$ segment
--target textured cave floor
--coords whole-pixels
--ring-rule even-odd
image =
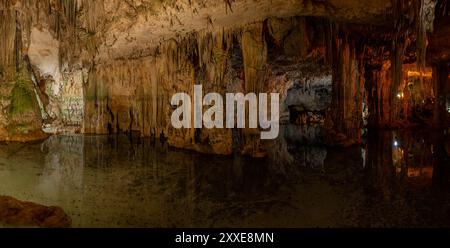
[[[365,145],[348,148],[324,148],[325,153],[312,149],[303,149],[297,144],[288,144],[287,148],[291,154],[298,150],[302,154],[294,156],[294,161],[280,165],[282,158],[266,159],[256,159],[206,155],[172,149],[152,141],[122,136],[53,136],[44,142],[30,144],[6,143],[0,144],[0,195],[8,195],[23,200],[62,207],[72,218],[74,227],[381,227],[450,226],[450,166],[448,152],[444,148],[449,136],[409,131],[400,133],[382,132],[373,134]],[[429,137],[445,137],[436,140]]]

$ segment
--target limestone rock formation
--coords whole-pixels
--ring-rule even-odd
[[[443,126],[448,125],[448,114],[445,109],[448,100],[433,100],[448,97],[445,72],[448,68],[450,52],[445,43],[447,35],[448,7],[445,0],[394,0],[390,1],[322,0],[255,1],[249,0],[180,0],[137,1],[103,0],[5,0],[0,5],[0,33],[2,37],[0,45],[0,88],[2,113],[0,113],[0,140],[28,140],[42,136],[40,125],[48,132],[68,131],[101,134],[124,132],[138,132],[143,136],[161,137],[172,146],[210,153],[229,154],[236,150],[248,155],[259,156],[265,153],[263,145],[258,138],[260,130],[175,129],[170,125],[171,95],[180,92],[192,93],[194,84],[201,84],[205,92],[279,92],[283,97],[280,111],[282,120],[299,124],[319,123],[326,128],[327,144],[353,144],[362,142],[362,127],[390,128],[435,122],[441,119]],[[435,83],[422,79],[431,66],[442,75]],[[436,86],[433,91],[424,91],[430,82]],[[427,111],[432,104],[435,115],[431,118]],[[408,76],[408,72],[420,74],[417,80]],[[27,111],[14,112],[18,105]]]

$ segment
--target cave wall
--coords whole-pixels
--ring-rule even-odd
[[[236,147],[245,154],[261,157],[265,152],[261,144],[259,130],[251,129],[236,130],[226,129],[176,129],[171,126],[170,119],[173,108],[170,104],[170,99],[175,93],[184,92],[193,96],[193,84],[202,84],[204,95],[210,92],[216,92],[224,96],[228,92],[256,93],[265,92],[279,92],[287,99],[287,92],[298,79],[305,80],[314,73],[301,75],[297,68],[313,68],[315,75],[320,80],[309,80],[307,90],[318,86],[318,90],[331,86],[330,70],[314,68],[327,67],[324,63],[324,36],[319,36],[320,32],[311,25],[296,25],[300,22],[305,22],[305,18],[289,18],[287,19],[270,19],[264,22],[258,22],[242,28],[217,32],[199,32],[180,39],[172,39],[162,44],[153,51],[154,55],[140,58],[115,60],[96,66],[91,70],[85,88],[85,106],[84,129],[85,133],[99,133],[138,132],[143,136],[147,136],[165,138],[171,146],[191,149],[202,152],[222,154],[231,154]],[[304,113],[325,112],[326,102],[319,108],[315,106],[320,99],[314,90],[305,103],[297,103],[291,98],[281,111],[289,115],[289,106],[306,106]],[[299,45],[304,49],[296,50],[293,44]],[[324,83],[319,77],[329,78]],[[324,94],[330,94],[330,88]],[[311,41],[304,38],[310,37]]]
[[[4,140],[15,140],[24,141],[44,138],[43,127],[46,132],[53,132],[73,126],[74,130],[80,130],[83,117],[83,93],[82,89],[83,75],[87,70],[83,68],[80,58],[83,54],[81,47],[84,47],[84,43],[78,43],[75,37],[75,23],[76,1],[7,1],[0,3],[2,34],[2,48],[0,69],[1,73],[1,85],[4,89],[4,100],[16,96],[11,93],[12,85],[26,82],[26,87],[30,92],[26,94],[27,98],[24,102],[33,102],[33,117],[17,117],[14,125],[20,126],[19,132],[13,132],[9,130],[11,119],[5,111],[11,103],[5,100],[2,106],[4,112],[3,117]],[[23,100],[17,100],[11,99],[11,102],[23,102]]]
[[[227,85],[222,83],[225,77],[226,56],[224,57],[227,47],[231,47],[233,40],[227,37],[228,33],[219,33],[215,35],[207,34],[201,38],[203,43],[193,44],[194,38],[188,38],[181,41],[171,40],[155,50],[155,56],[126,60],[118,60],[96,67],[90,72],[88,82],[85,87],[85,107],[86,111],[84,129],[86,133],[113,133],[138,131],[143,136],[149,136],[167,138],[169,143],[177,147],[182,147],[214,153],[230,153],[231,147],[229,130],[213,130],[175,129],[171,127],[170,119],[173,109],[170,103],[172,95],[179,92],[185,92],[193,96],[193,84],[202,84],[204,92],[214,92],[225,93]],[[197,54],[194,45],[205,46],[202,54]],[[204,139],[209,139],[206,145],[201,144]],[[212,60],[216,60],[223,64],[213,63]],[[197,81],[198,76],[202,81]]]
[[[209,153],[230,154],[234,149],[253,156],[263,156],[265,152],[259,137],[259,130],[173,129],[170,124],[171,96],[179,91],[192,95],[193,84],[202,84],[204,92],[217,92],[223,95],[227,92],[279,92],[282,96],[280,110],[282,123],[325,128],[328,144],[353,144],[361,142],[361,130],[365,125],[367,115],[367,125],[376,128],[387,128],[409,126],[412,114],[410,98],[416,102],[440,95],[440,86],[426,93],[419,89],[428,89],[423,80],[419,81],[415,95],[407,95],[403,101],[397,99],[398,94],[404,92],[407,82],[405,63],[414,64],[418,72],[424,70],[427,40],[427,32],[433,32],[434,0],[357,1],[255,1],[150,1],[56,0],[42,1],[22,0],[14,1],[8,0],[1,3],[1,22],[2,42],[0,50],[2,82],[17,82],[13,74],[21,74],[34,94],[32,108],[35,115],[27,121],[36,131],[42,123],[47,132],[59,132],[72,127],[72,131],[100,134],[124,132],[138,132],[143,136],[162,137],[174,146]],[[14,84],[2,83],[4,114],[0,114],[2,133],[9,134],[7,127],[12,120],[5,111],[10,105]],[[6,72],[15,67],[11,76]]]
[[[28,65],[21,59],[23,46],[22,42],[20,26],[17,24],[19,17],[17,13],[9,8],[9,1],[0,3],[0,34],[1,38],[0,49],[0,128],[0,140],[15,141],[23,141],[43,138],[45,136],[42,130],[42,126],[41,106],[36,97],[36,88],[29,71]]]

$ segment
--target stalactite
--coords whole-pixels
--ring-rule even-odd
[[[362,60],[363,48],[350,36],[345,32],[345,28],[341,26],[336,26],[333,30],[332,58],[333,86],[332,108],[329,113],[328,121],[332,123],[327,123],[329,131],[328,143],[333,144],[338,143],[351,144],[361,142],[362,115],[364,96],[363,90],[364,84],[364,68]]]
[[[227,92],[257,93],[277,91],[287,89],[287,85],[274,85],[267,82],[269,76],[273,77],[270,66],[268,36],[275,35],[267,32],[267,22],[258,22],[241,28],[225,29],[210,31],[200,31],[181,37],[176,37],[162,42],[150,52],[150,56],[135,58],[113,60],[96,65],[90,72],[88,83],[85,86],[85,121],[84,126],[87,133],[111,133],[138,131],[144,136],[163,137],[172,146],[210,153],[231,154],[233,150],[252,156],[261,156],[265,155],[258,129],[233,130],[229,129],[175,129],[171,126],[170,118],[173,108],[170,104],[171,96],[179,92],[184,92],[192,96],[194,84],[202,84],[204,92],[216,92],[223,95]],[[309,59],[321,61],[321,53],[325,44],[323,29],[315,27],[308,30],[306,20],[298,22],[297,17],[289,20],[289,30],[280,44],[281,50],[289,43],[290,47],[285,48],[290,51],[284,54],[294,66],[290,68],[295,78],[303,74],[292,69],[308,70],[298,65],[298,61]],[[362,82],[358,81],[356,85],[349,86],[348,93],[357,92],[354,88],[362,86]],[[297,49],[294,45],[297,41],[305,45],[305,49]],[[361,103],[362,96],[347,95]],[[349,76],[348,81],[359,76],[348,71]],[[359,62],[353,61],[350,70],[359,66]],[[309,37],[306,41],[304,36],[298,34],[304,34]],[[351,112],[346,112],[348,119]]]
[[[206,152],[225,154],[230,154],[232,150],[232,132],[228,129],[174,129],[170,123],[170,115],[173,109],[169,104],[172,95],[179,92],[185,92],[192,96],[194,84],[203,84],[205,92],[217,92],[224,95],[227,91],[250,92],[266,92],[264,86],[267,52],[263,31],[263,23],[258,23],[248,27],[244,30],[221,30],[217,32],[201,32],[182,38],[176,38],[163,42],[155,49],[151,56],[133,59],[111,61],[97,66],[92,70],[85,91],[86,100],[85,131],[97,133],[138,131],[144,136],[163,136],[168,139],[170,145]],[[242,65],[245,79],[241,85],[229,86],[235,79],[229,77],[238,73],[228,73],[233,69],[231,65],[231,59],[236,37],[240,41],[243,63]],[[260,142],[255,142],[251,137],[256,136],[249,132],[245,142],[249,150],[249,154],[256,155],[259,151]],[[103,98],[98,98],[101,90]],[[235,89],[229,87],[240,87]]]
[[[76,0],[60,0],[60,5],[62,8],[62,12],[65,16],[68,22],[68,25],[72,27],[75,27],[76,23],[76,12],[77,14],[76,7]]]
[[[267,44],[264,38],[263,29],[264,31],[263,23],[257,23],[247,27],[242,31],[241,44],[243,59],[244,73],[245,77],[244,82],[244,89],[245,93],[253,92],[257,94],[264,91],[265,73],[265,69],[267,61],[268,51]],[[253,130],[249,129],[243,131],[244,135],[244,139],[243,143],[245,144],[244,153],[254,156],[258,156],[258,153],[262,153],[260,146],[259,134]]]
[[[415,1],[407,0],[392,0],[393,10],[393,14],[395,22],[395,35],[396,37],[412,35],[414,36],[416,43],[417,62],[419,69],[424,68],[426,52],[427,40],[426,34],[427,30],[432,28],[432,20],[430,20],[426,12],[428,8],[434,10],[434,4],[429,0],[419,0]]]
[[[403,58],[404,60],[403,54],[404,52],[403,43],[396,41],[394,41],[391,54],[392,54],[391,61],[391,65],[392,81],[390,89],[390,97],[389,95],[391,109],[389,117],[390,121],[390,124],[398,120],[398,110],[397,95],[399,91],[399,87],[401,83],[403,74]]]
[[[426,61],[426,49],[427,43],[425,17],[425,12],[424,8],[425,0],[421,0],[419,1],[415,1],[417,12],[416,16],[415,25],[416,43],[417,71],[421,72],[424,70]],[[423,87],[423,79],[421,76],[419,84],[420,89]]]
[[[205,83],[205,86],[216,91],[223,87],[225,74],[229,60],[230,52],[233,48],[233,40],[234,36],[232,31],[227,30],[223,30],[213,33],[199,32],[195,38],[198,45],[198,50],[199,69],[206,72],[200,80],[204,82],[196,82],[198,83]],[[211,84],[211,87],[207,86]]]
[[[263,28],[262,23],[257,23],[243,31],[241,40],[241,44],[243,55],[245,75],[245,91],[258,93],[263,89],[262,85],[264,74],[264,67],[266,63],[267,59],[267,46],[265,41],[263,37]]]
[[[144,136],[165,137],[171,145],[201,151],[227,154],[231,153],[231,141],[227,143],[227,136],[231,135],[228,130],[202,130],[198,141],[195,129],[174,129],[169,122],[172,109],[169,103],[172,95],[179,92],[185,92],[192,96],[194,83],[204,83],[205,90],[214,91],[214,85],[220,86],[225,74],[225,65],[215,57],[219,48],[224,59],[228,57],[226,47],[231,47],[231,44],[224,45],[224,33],[210,35],[199,34],[179,39],[173,39],[165,42],[155,49],[152,56],[134,59],[112,61],[106,64],[98,65],[92,72],[85,90],[86,100],[85,131],[89,133],[125,132],[138,131]],[[197,74],[202,70],[206,70],[205,74],[211,76],[206,78],[204,82],[197,82]],[[221,86],[217,92],[225,93],[225,88]],[[209,139],[210,143],[205,145],[204,139]],[[98,96],[100,91],[103,91],[101,100]]]
[[[2,9],[0,12],[0,47],[0,72],[5,75],[8,71],[16,69],[17,57],[17,52],[20,48],[17,45],[17,36],[16,19],[16,15],[14,10],[8,9]]]
[[[86,25],[88,32],[89,33],[94,33],[98,32],[102,25],[102,21],[104,12],[104,1],[102,0],[83,0],[83,7],[85,11],[85,15]]]
[[[396,97],[402,78],[402,66],[407,48],[417,49],[417,63],[421,72],[425,60],[427,20],[425,12],[428,0],[413,1],[407,0],[392,0],[394,26],[383,27],[383,39],[375,41],[373,37],[359,38],[343,25],[327,20],[324,25],[317,33],[324,36],[319,38],[311,31],[324,24],[316,19],[311,26],[310,19],[305,17],[273,18],[237,28],[196,31],[188,34],[171,36],[154,47],[146,47],[145,56],[136,52],[132,58],[109,60],[107,40],[108,20],[115,18],[107,16],[107,0],[62,0],[40,1],[22,0],[25,11],[18,13],[9,8],[1,7],[0,40],[0,72],[4,73],[10,66],[18,66],[22,50],[27,51],[31,29],[35,27],[47,29],[59,42],[60,67],[64,84],[68,80],[66,76],[78,68],[91,68],[85,90],[87,117],[85,123],[86,130],[97,133],[138,131],[145,136],[169,136],[170,143],[199,150],[220,150],[225,153],[230,150],[227,143],[221,147],[217,137],[229,138],[231,132],[200,130],[171,130],[167,114],[171,109],[168,103],[172,94],[180,91],[192,94],[192,85],[201,83],[206,91],[223,92],[240,88],[243,92],[268,92],[266,78],[273,59],[282,59],[288,62],[311,59],[313,52],[323,53],[321,49],[326,50],[328,64],[333,67],[333,104],[336,108],[332,118],[337,132],[356,142],[360,140],[361,106],[364,99],[362,85],[372,84],[367,95],[376,102],[371,105],[371,122],[389,126],[397,118]],[[385,56],[383,48],[390,50],[388,61],[382,61],[373,73],[367,72],[368,68],[361,59],[369,42],[382,51],[377,56]],[[132,12],[130,19],[147,18],[142,12],[155,5],[164,5],[169,3],[137,3],[128,1],[117,4]],[[257,151],[259,146],[251,138],[249,130],[244,139],[252,146],[250,150]],[[201,147],[201,141],[217,138],[209,148]],[[322,43],[316,52],[313,43],[322,38]],[[100,64],[97,55],[102,47],[104,54]],[[363,74],[375,81],[371,83],[364,82]],[[1,4],[8,7],[12,1],[5,0]],[[232,56],[239,57],[239,62],[232,61]],[[136,37],[139,42],[145,38]],[[393,40],[392,48],[388,43]],[[16,23],[22,23],[19,29]]]

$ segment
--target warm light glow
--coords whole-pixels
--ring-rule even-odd
[[[396,173],[398,174],[401,173],[402,169],[404,154],[404,152],[402,148],[398,147],[399,144],[397,140],[394,140],[394,146],[395,146],[392,151],[392,158],[393,164],[396,169]]]
[[[431,166],[426,166],[422,167],[408,167],[407,172],[407,176],[410,177],[420,177],[422,176],[428,178],[432,178],[433,172],[433,167]]]
[[[402,99],[404,97],[404,93],[402,92],[401,92],[397,94],[397,98]]]
[[[408,77],[424,77],[431,78],[432,76],[432,72],[426,72],[412,71],[408,71],[407,73]]]

